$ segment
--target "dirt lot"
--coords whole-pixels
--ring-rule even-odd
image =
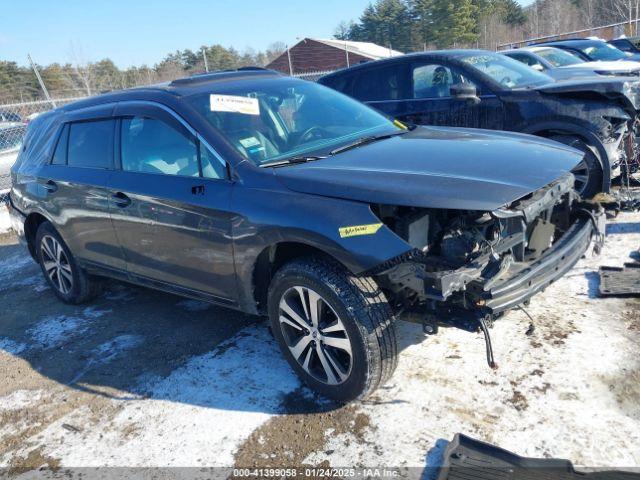
[[[640,301],[636,299],[596,299],[598,265],[622,265],[640,245],[640,214],[625,214],[609,225],[609,236],[602,256],[584,258],[569,275],[533,300],[527,311],[534,319],[535,333],[526,335],[530,322],[523,311],[514,311],[498,322],[492,331],[499,369],[492,372],[485,364],[482,335],[446,328],[437,336],[425,338],[417,325],[400,325],[401,359],[393,380],[368,401],[340,407],[319,399],[302,387],[279,354],[265,324],[260,319],[165,294],[111,282],[103,296],[89,305],[76,307],[60,304],[46,286],[38,268],[11,235],[0,236],[0,455],[0,466],[12,469],[51,467],[108,466],[259,466],[316,465],[378,467],[415,467],[413,476],[439,463],[443,448],[457,431],[497,444],[523,455],[568,458],[582,466],[640,467]]]

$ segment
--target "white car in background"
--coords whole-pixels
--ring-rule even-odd
[[[583,76],[621,76],[640,77],[640,62],[628,60],[606,61],[586,61],[568,51],[549,46],[534,46],[499,52],[527,65],[534,69],[545,73],[558,80]]]

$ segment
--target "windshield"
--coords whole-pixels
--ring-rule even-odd
[[[594,42],[580,48],[581,51],[591,59],[596,61],[605,60],[622,60],[628,58],[626,54],[610,44],[603,42]]]
[[[186,100],[246,158],[259,166],[264,163],[304,156],[325,155],[336,148],[361,138],[389,134],[403,129],[372,109],[327,87],[304,81],[279,77],[255,82],[242,82],[216,87],[216,91],[192,96]]]
[[[458,57],[463,61],[500,84],[504,87],[513,88],[544,84],[553,82],[553,79],[547,75],[536,71],[524,64],[507,56],[483,52],[483,53]]]
[[[565,66],[578,64],[585,63],[583,60],[572,54],[566,51],[560,49],[554,48],[535,49],[535,53],[546,60],[550,63],[555,67],[561,67]]]

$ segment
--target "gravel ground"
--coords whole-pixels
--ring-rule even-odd
[[[316,398],[291,372],[261,319],[162,293],[111,282],[103,295],[89,305],[69,306],[59,303],[48,289],[37,266],[9,233],[0,236],[0,455],[0,467],[25,470],[47,466],[53,468],[99,466],[153,467],[182,466],[262,466],[403,467],[408,476],[428,476],[429,467],[437,466],[444,448],[457,431],[528,456],[569,458],[577,465],[603,467],[640,467],[640,299],[596,298],[598,265],[622,265],[640,245],[640,214],[623,214],[609,224],[607,244],[601,257],[586,256],[567,276],[534,299],[526,310],[534,319],[535,333],[525,336],[531,322],[522,310],[511,312],[491,330],[499,368],[495,372],[486,367],[482,335],[449,328],[425,339],[417,325],[400,324],[401,358],[395,377],[369,400],[341,407]]]

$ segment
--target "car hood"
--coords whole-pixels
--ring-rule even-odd
[[[640,109],[640,83],[637,77],[618,77],[614,78],[598,76],[599,77],[580,77],[558,80],[547,84],[530,87],[544,94],[560,94],[565,97],[574,94],[579,94],[581,99],[584,93],[589,92],[604,98],[623,102],[624,107],[630,109],[632,113]]]
[[[561,69],[573,70],[605,71],[615,73],[632,72],[640,70],[640,63],[635,61],[629,61],[622,60],[618,61],[595,61],[557,67]]]
[[[419,127],[406,134],[364,145],[321,160],[273,169],[276,177],[288,188],[294,191],[372,203],[433,208],[491,211],[517,200],[563,176],[581,160],[582,153],[559,143],[523,134],[471,129],[428,127]]]

